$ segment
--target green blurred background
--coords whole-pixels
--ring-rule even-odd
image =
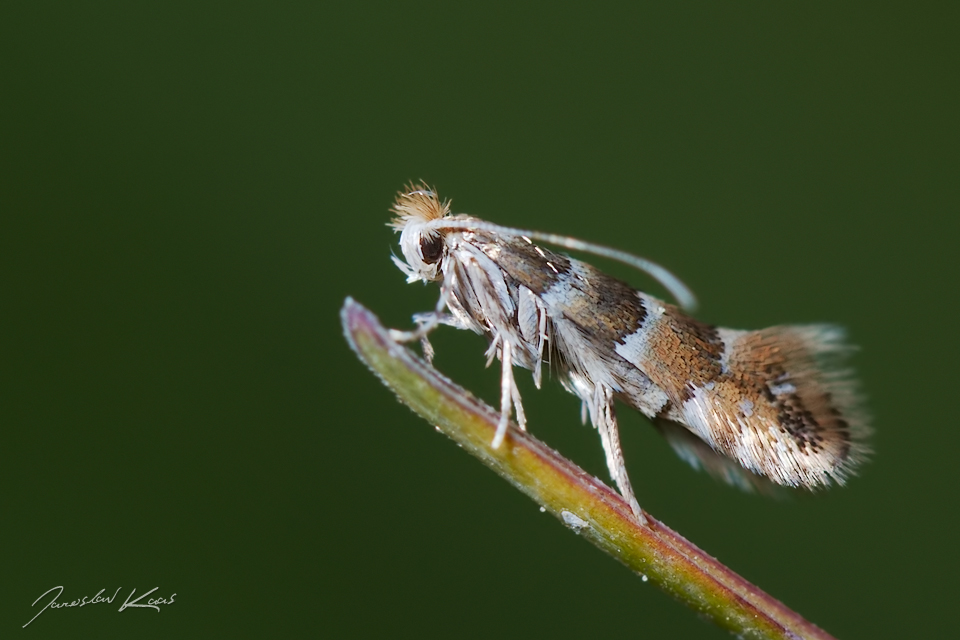
[[[703,320],[739,328],[827,320],[848,326],[876,428],[874,459],[847,488],[783,502],[738,493],[686,468],[638,415],[620,412],[631,473],[643,506],[707,551],[840,638],[948,637],[955,632],[958,444],[957,411],[958,70],[956,5],[815,5],[683,3],[657,9],[635,4],[261,3],[68,4],[6,3],[0,11],[0,211],[0,377],[0,507],[3,549],[0,621],[4,637],[391,637],[728,637],[578,538],[407,410],[353,357],[342,337],[337,310],[352,295],[396,327],[432,305],[436,290],[408,284],[389,260],[397,239],[385,225],[393,194],[408,180],[426,179],[464,211],[498,222],[571,235],[633,251],[670,267],[697,291]],[[598,437],[579,423],[579,404],[554,383],[539,392],[521,375],[532,432],[597,475],[606,478]],[[498,372],[484,367],[482,338],[443,327],[435,336],[438,368],[488,401],[497,401]],[[66,586],[61,602],[119,588],[178,595],[161,613],[100,605],[46,612],[24,630],[34,599],[56,584]],[[599,263],[651,292],[663,293],[640,274]]]

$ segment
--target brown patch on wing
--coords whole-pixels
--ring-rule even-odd
[[[681,404],[690,397],[693,390],[718,380],[723,372],[720,361],[724,346],[715,327],[690,318],[671,305],[664,304],[665,312],[648,329],[645,337],[648,350],[645,371],[651,379],[667,393],[675,403]]]

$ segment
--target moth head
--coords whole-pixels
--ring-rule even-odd
[[[417,185],[411,184],[398,194],[391,210],[395,214],[390,226],[401,233],[400,242],[403,259],[393,256],[394,263],[407,275],[408,283],[420,280],[427,282],[442,279],[441,266],[446,250],[443,233],[428,223],[450,215],[450,201],[440,201],[434,190],[421,183]]]

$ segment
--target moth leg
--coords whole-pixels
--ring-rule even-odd
[[[511,392],[514,409],[517,419],[518,425],[522,431],[526,431],[526,420],[519,391],[514,381]]]
[[[503,443],[508,427],[512,404],[518,407],[518,421],[522,421],[523,428],[525,429],[525,421],[519,401],[519,395],[513,375],[512,358],[512,349],[510,341],[502,338],[501,353],[502,370],[501,381],[501,413],[495,436],[492,442],[492,446],[495,450]]]
[[[403,331],[391,329],[389,333],[390,338],[396,342],[402,343],[422,340],[440,324],[449,320],[451,316],[445,313],[449,292],[447,288],[441,287],[440,295],[433,311],[415,315],[414,320],[419,326],[414,331]],[[429,348],[432,360],[432,347]]]
[[[596,385],[591,410],[591,416],[600,435],[609,472],[623,498],[627,501],[641,525],[647,526],[647,520],[634,494],[627,472],[621,446],[611,390],[603,385]]]
[[[497,355],[501,340],[501,336],[500,333],[495,333],[485,354],[486,362],[485,366],[489,367]]]
[[[536,352],[532,367],[534,384],[539,389],[541,387],[544,352],[548,337],[547,330],[548,312],[542,300],[526,287],[521,285],[517,288],[516,327],[519,331],[519,338],[529,352],[531,348]]]
[[[435,351],[426,334],[420,338],[421,349],[423,354],[424,359],[428,364],[432,365],[435,354]]]
[[[547,312],[538,298],[538,326],[537,349],[537,358],[533,375],[535,385],[537,389],[541,389],[542,373],[542,366],[544,355],[544,349],[548,339],[547,328]]]
[[[419,327],[430,323],[435,327],[440,324],[444,324],[458,328],[462,328],[460,324],[456,318],[450,314],[444,313],[439,313],[435,312],[420,313],[413,316],[414,321]],[[435,352],[429,339],[429,333],[424,333],[420,338],[420,342],[423,355],[427,363],[432,365]]]

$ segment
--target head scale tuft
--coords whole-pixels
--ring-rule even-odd
[[[419,184],[412,183],[405,186],[397,195],[391,210],[395,215],[390,224],[395,230],[402,230],[409,222],[416,221],[423,223],[442,218],[450,214],[450,200],[440,201],[435,191],[421,181]]]
[[[422,182],[418,184],[409,184],[398,194],[391,210],[396,215],[389,224],[394,230],[401,233],[400,245],[404,260],[394,256],[393,261],[407,276],[408,283],[420,280],[427,282],[442,279],[441,264],[445,251],[442,232],[430,227],[430,223],[450,215],[450,201],[440,201],[433,189]]]

